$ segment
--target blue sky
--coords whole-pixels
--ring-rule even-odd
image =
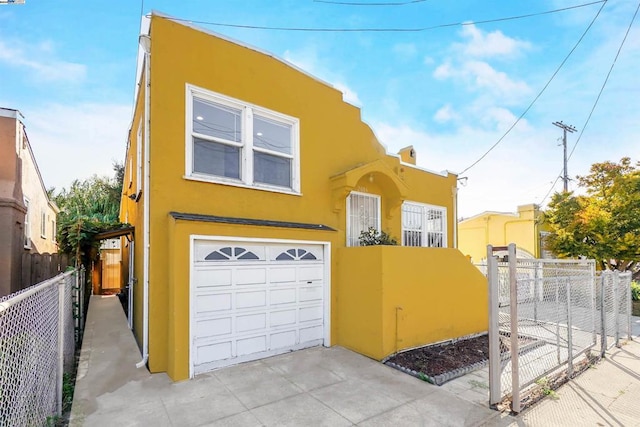
[[[30,140],[46,185],[61,188],[95,173],[111,175],[112,160],[123,160],[134,90],[137,43],[141,12],[155,10],[181,19],[258,26],[312,28],[421,28],[461,22],[468,23],[553,10],[588,3],[580,0],[541,0],[534,2],[495,0],[489,2],[428,0],[393,6],[361,6],[332,4],[309,0],[236,1],[200,0],[171,1],[161,0],[59,1],[26,0],[24,5],[0,5],[0,106],[19,109],[23,114]],[[411,144],[416,148],[419,165],[432,170],[461,172],[481,157],[497,141],[534,100],[603,6],[601,2],[584,7],[522,19],[446,27],[417,32],[297,32],[198,25],[275,54],[344,91],[346,100],[362,108],[362,116],[391,153]],[[459,216],[467,217],[486,210],[515,211],[517,205],[542,202],[562,168],[561,130],[551,124],[561,120],[582,130],[639,3],[635,0],[609,0],[579,45],[518,125],[479,163],[460,175],[468,178],[459,193]],[[638,161],[640,144],[640,16],[630,32],[598,104],[569,163],[569,176],[587,173],[591,163],[629,156]],[[579,132],[568,135],[569,150],[575,143]],[[392,0],[352,0],[361,3],[384,3]],[[554,187],[561,190],[561,180]]]

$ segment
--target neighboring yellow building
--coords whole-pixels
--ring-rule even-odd
[[[155,13],[143,21],[136,101],[129,136],[120,220],[136,226],[133,242],[123,241],[123,262],[133,304],[130,319],[145,361],[152,372],[165,371],[176,381],[222,366],[312,346],[340,344],[379,360],[402,349],[487,330],[486,280],[455,247],[456,174],[430,172],[415,166],[415,151],[409,146],[399,155],[388,155],[368,126],[361,121],[359,108],[344,102],[340,91],[272,55]],[[360,233],[371,227],[388,232],[406,247],[358,247]]]
[[[544,258],[548,257],[542,246],[542,239],[545,233],[541,220],[541,213],[538,206],[534,204],[518,206],[518,213],[484,212],[458,222],[458,246],[461,252],[471,257],[473,262],[478,262],[487,258],[487,245],[500,246],[505,246],[512,242],[516,244],[519,257]]]

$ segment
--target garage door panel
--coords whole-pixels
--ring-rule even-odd
[[[296,303],[296,289],[278,289],[276,290],[270,290],[270,305],[292,304]]]
[[[296,267],[288,267],[286,268],[271,268],[269,272],[269,281],[271,285],[275,285],[283,283],[288,284],[296,281]]]
[[[235,270],[235,285],[263,285],[267,282],[266,275],[266,269],[264,268],[255,269],[247,268],[239,268]]]
[[[299,309],[299,322],[321,321],[323,318],[323,306],[314,306],[312,307],[304,307]]]
[[[229,316],[225,318],[210,319],[202,320],[198,320],[196,323],[196,331],[198,339],[203,339],[217,336],[222,335],[227,335],[232,333],[232,320]]]
[[[323,281],[324,271],[322,264],[317,266],[299,267],[299,281]]]
[[[213,343],[205,345],[201,345],[197,346],[196,353],[196,363],[205,363],[209,362],[213,360],[221,360],[228,359],[232,357],[232,343],[230,339],[228,341]]]
[[[236,356],[241,356],[256,353],[267,351],[266,338],[265,334],[260,336],[243,338],[238,339],[236,342],[237,351]]]
[[[266,307],[266,289],[261,291],[238,292],[236,295],[236,308],[239,309],[255,308],[262,307]]]
[[[206,313],[223,311],[232,309],[232,293],[221,293],[219,294],[199,294],[196,298],[196,317]]]
[[[194,281],[197,288],[217,287],[226,286],[232,286],[232,271],[229,267],[228,269],[197,269],[194,273]]]
[[[323,329],[322,325],[318,325],[316,326],[304,328],[300,328],[299,332],[300,336],[300,343],[307,342],[322,339]]]
[[[259,313],[255,314],[251,314],[239,315],[236,318],[236,331],[240,333],[249,331],[262,330],[266,329],[267,325],[267,318],[266,313]]]
[[[301,287],[299,290],[299,301],[301,302],[318,301],[322,300],[323,296],[323,290],[322,286],[317,286],[313,287]]]
[[[270,317],[270,327],[276,327],[290,325],[295,325],[296,321],[296,309],[287,310],[271,312]]]
[[[270,337],[270,349],[277,349],[291,347],[295,346],[297,344],[296,339],[296,331],[286,331],[280,332],[272,333]]]

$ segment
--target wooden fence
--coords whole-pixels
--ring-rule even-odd
[[[21,290],[51,278],[65,271],[72,261],[67,254],[51,254],[47,253],[37,254],[24,253],[22,260],[22,277]]]

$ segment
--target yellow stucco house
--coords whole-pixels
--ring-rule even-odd
[[[519,257],[548,258],[552,257],[544,250],[543,240],[547,230],[542,222],[542,214],[537,205],[533,204],[518,206],[517,213],[485,212],[463,220],[458,223],[458,246],[461,252],[471,257],[473,262],[479,262],[487,258],[487,245],[491,244],[495,247],[501,247],[515,242]]]
[[[398,155],[388,155],[369,127],[361,121],[359,109],[343,101],[341,92],[277,57],[191,25],[156,13],[143,21],[138,68],[139,83],[128,142],[121,220],[135,226],[134,240],[123,240],[123,261],[131,298],[130,322],[142,352],[141,366],[147,362],[151,372],[165,371],[176,381],[219,367],[317,345],[341,345],[379,360],[402,349],[483,331],[487,328],[486,280],[455,247],[456,175],[423,170],[415,165],[415,151],[410,146]],[[359,246],[359,234],[371,227],[391,233],[403,246]]]

